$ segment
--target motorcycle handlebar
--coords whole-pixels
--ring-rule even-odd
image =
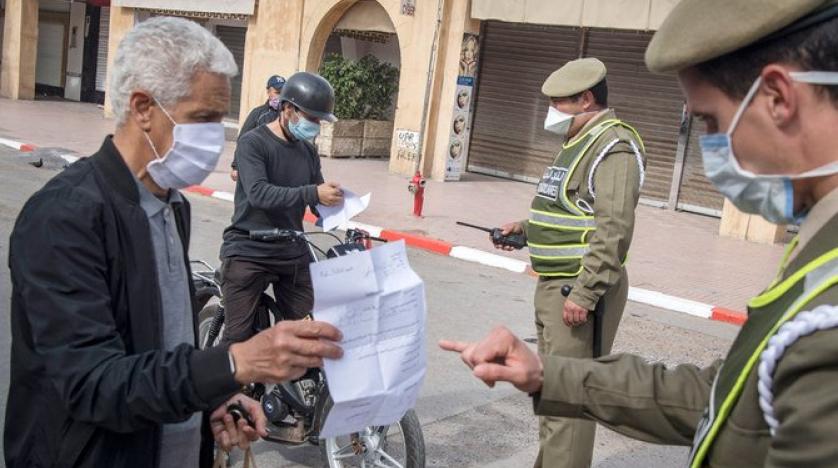
[[[283,230],[276,228],[275,229],[263,230],[255,230],[249,231],[249,239],[262,242],[272,242],[292,240],[301,236],[293,230]]]
[[[346,232],[346,238],[347,242],[355,242],[359,240],[370,240],[385,243],[389,241],[386,239],[370,235],[369,233],[363,230],[357,229],[348,229]]]
[[[346,238],[343,242],[338,237],[331,233],[323,232],[299,232],[292,230],[275,228],[264,230],[253,230],[249,231],[249,239],[261,242],[276,242],[300,240],[310,243],[308,236],[314,234],[320,234],[329,235],[335,238],[339,243],[354,243],[366,239],[385,243],[389,240],[369,235],[369,234],[363,231],[349,229]]]

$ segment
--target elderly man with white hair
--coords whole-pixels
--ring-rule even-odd
[[[178,190],[201,182],[214,169],[224,145],[224,129],[220,122],[230,104],[230,78],[238,72],[232,56],[222,43],[194,22],[172,18],[155,18],[137,25],[118,46],[111,74],[110,97],[118,123],[114,135],[106,137],[99,152],[70,166],[29,199],[18,218],[11,237],[9,260],[12,279],[11,376],[4,431],[5,460],[8,467],[113,467],[198,468],[212,465],[213,436],[222,448],[245,447],[265,431],[265,418],[258,403],[238,393],[242,385],[254,382],[278,382],[299,377],[307,368],[320,365],[323,357],[338,358],[340,333],[328,324],[311,321],[282,323],[234,346],[196,350],[195,311],[187,256],[190,228],[190,207]],[[240,402],[256,421],[255,428],[235,423],[225,409],[230,401]]]

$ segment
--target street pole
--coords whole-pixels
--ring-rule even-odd
[[[444,0],[438,0],[438,7],[437,18],[428,70],[428,77],[425,92],[425,100],[423,108],[419,144],[416,161],[413,173],[421,172],[421,164],[424,159],[424,142],[426,137],[427,123],[430,101],[430,92],[435,71],[436,60],[438,49],[439,34],[440,32],[442,19]]]

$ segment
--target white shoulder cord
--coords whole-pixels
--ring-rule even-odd
[[[761,354],[758,372],[758,384],[759,404],[763,412],[764,418],[773,436],[779,426],[779,422],[776,418],[773,408],[773,375],[777,364],[782,357],[786,349],[796,342],[799,338],[807,336],[817,331],[829,329],[838,327],[838,306],[822,305],[813,310],[799,313],[794,319],[782,325],[776,334],[770,339],[766,348]]]
[[[594,161],[588,176],[588,185],[591,196],[595,199],[596,195],[594,185],[594,178],[595,172],[598,166],[605,158],[614,146],[622,140],[618,139],[615,139],[608,144],[598,155]],[[642,188],[645,177],[645,171],[641,154],[637,146],[633,140],[628,140],[628,142],[632,148],[638,164],[640,175],[639,187]]]

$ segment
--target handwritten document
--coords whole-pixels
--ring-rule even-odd
[[[313,264],[311,270],[315,296],[314,315],[316,319],[333,324],[343,333],[344,356],[338,360],[326,360],[323,367],[334,404],[320,432],[321,437],[326,438],[362,431],[365,427],[390,425],[398,421],[415,405],[426,371],[425,326],[426,310],[424,282],[409,266],[404,241],[398,241],[364,252],[360,252]]]
[[[343,202],[334,206],[327,206],[320,204],[316,206],[322,220],[322,226],[324,231],[330,231],[347,222],[357,215],[364,211],[369,205],[371,197],[371,193],[359,197],[358,195],[346,189],[343,189]]]

